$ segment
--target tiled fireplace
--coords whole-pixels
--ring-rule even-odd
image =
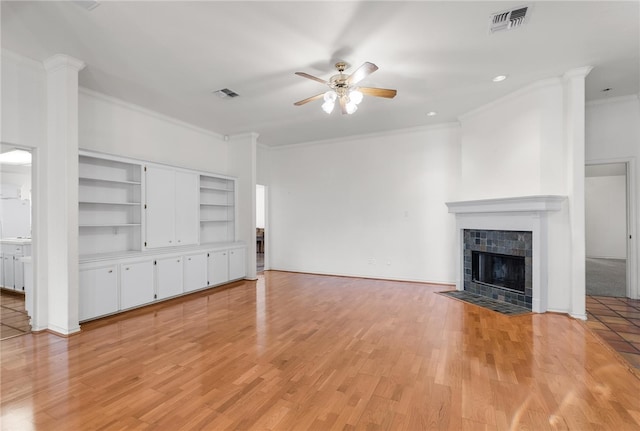
[[[559,211],[566,198],[562,196],[526,196],[522,197],[452,202],[447,203],[450,213],[455,213],[458,242],[459,267],[456,279],[457,290],[463,290],[524,307],[539,313],[546,312],[549,285],[547,281],[549,262],[548,213],[554,211]]]
[[[533,297],[532,280],[532,252],[533,248],[531,231],[514,231],[471,229],[463,229],[463,267],[464,271],[463,290],[523,307],[531,310]]]

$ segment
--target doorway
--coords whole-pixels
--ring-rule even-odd
[[[3,143],[0,146],[0,291],[0,339],[9,338],[31,332],[30,322],[32,297],[33,273],[31,262],[32,202],[32,154],[30,150]]]
[[[592,296],[629,297],[630,293],[628,276],[629,254],[628,247],[629,229],[629,184],[628,164],[623,162],[586,165],[585,173],[585,212],[586,256],[586,294]]]
[[[265,261],[266,239],[265,231],[266,213],[266,186],[257,184],[256,187],[256,242],[257,240],[256,249],[256,268],[258,273],[263,272],[265,267]]]

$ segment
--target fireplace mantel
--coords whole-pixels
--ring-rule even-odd
[[[478,200],[446,202],[450,213],[460,214],[475,213],[492,213],[515,212],[535,212],[558,211],[561,209],[563,202],[567,199],[566,196],[552,195],[536,195],[532,196],[501,198]]]
[[[532,312],[543,313],[547,311],[547,299],[549,295],[548,270],[550,257],[548,219],[552,213],[561,211],[567,200],[567,196],[551,195],[528,196],[451,202],[446,203],[450,213],[455,214],[456,220],[459,265],[457,271],[456,284],[458,290],[463,290],[464,278],[463,237],[465,229],[470,229],[512,231],[532,231]]]

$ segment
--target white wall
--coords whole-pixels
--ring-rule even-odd
[[[432,128],[280,148],[272,150],[269,189],[270,264],[272,269],[394,279],[452,283],[455,279],[455,222],[444,203],[452,198],[457,186],[459,155],[457,125]]]
[[[228,174],[228,144],[221,135],[189,125],[146,109],[82,88],[79,97],[79,145],[81,149],[90,150],[148,161],[222,174]]]
[[[605,258],[626,259],[627,250],[626,237],[626,176],[599,176],[597,177],[586,177],[585,182],[586,249],[586,257],[599,258]]]
[[[563,170],[565,161],[562,139],[562,119],[563,93],[560,79],[553,79],[535,84],[460,117],[461,127],[461,177],[460,200],[466,200],[547,194],[566,194]]]

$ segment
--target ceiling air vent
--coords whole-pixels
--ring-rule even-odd
[[[219,97],[222,98],[234,98],[239,96],[239,94],[227,88],[225,88],[212,92],[215,94]]]
[[[529,6],[524,6],[494,14],[491,16],[490,31],[492,33],[499,31],[510,30],[522,26],[526,21]]]

